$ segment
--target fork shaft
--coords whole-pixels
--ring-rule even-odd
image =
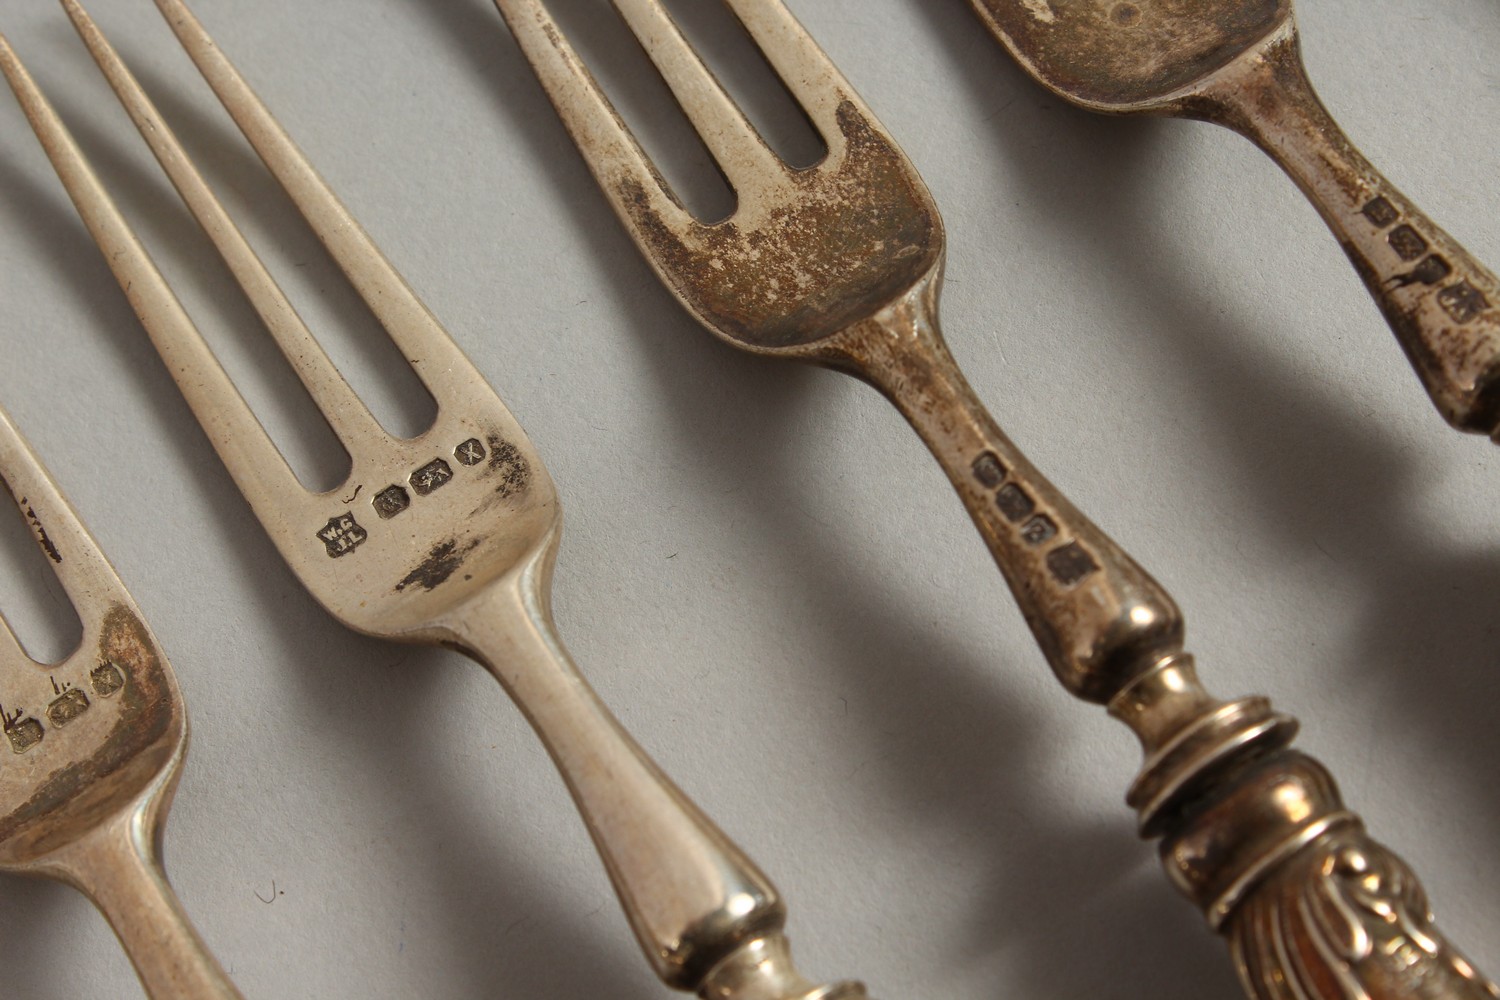
[[[658,975],[667,985],[718,1000],[828,1000],[865,996],[859,984],[817,985],[803,978],[792,965],[782,930],[787,916],[783,902],[766,876],[667,778],[610,713],[577,670],[555,632],[547,602],[556,535],[542,553],[448,623],[452,643],[490,670],[520,707],[547,748],[584,819],[638,939]]]
[[[1289,22],[1279,39],[1220,74],[1201,92],[1183,102],[1185,113],[1227,126],[1247,136],[1275,159],[1318,209],[1384,314],[1437,409],[1455,428],[1492,435],[1500,434],[1500,281],[1442,229],[1435,225],[1364,158],[1321,103],[1305,74],[1295,32]]]
[[[1360,819],[1345,808],[1333,779],[1320,764],[1290,747],[1298,725],[1259,697],[1222,702],[1200,685],[1191,657],[1182,651],[1183,620],[1165,590],[1050,485],[1002,433],[958,371],[935,324],[939,272],[928,280],[878,314],[844,332],[818,360],[860,375],[892,398],[942,464],[984,536],[1053,668],[1070,692],[1107,706],[1140,740],[1146,760],[1126,799],[1138,812],[1142,837],[1161,837],[1160,855],[1171,881],[1201,908],[1212,927],[1226,936],[1248,994],[1268,1000],[1494,1000],[1500,993],[1436,931],[1417,877],[1399,858],[1366,836]]]
[[[166,877],[160,862],[155,805],[145,805],[69,849],[60,874],[86,894],[106,917],[134,966],[147,995],[154,1000],[241,1000],[241,996],[197,933]]]

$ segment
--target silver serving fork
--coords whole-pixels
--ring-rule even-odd
[[[0,476],[83,622],[81,647],[61,663],[46,665],[32,661],[0,614],[0,729],[0,870],[59,879],[83,891],[107,918],[129,956],[148,995],[156,999],[238,1000],[240,995],[197,934],[166,879],[160,858],[160,838],[186,753],[188,728],[182,697],[167,660],[129,593],[57,486],[4,411],[0,409]]]
[[[659,0],[612,0],[703,139],[738,199],[733,215],[711,226],[694,217],[677,201],[539,0],[495,1],[614,209],[666,285],[710,331],[743,350],[840,368],[873,384],[901,410],[942,465],[987,543],[1059,679],[1074,695],[1106,706],[1137,733],[1147,760],[1127,799],[1139,812],[1142,835],[1163,838],[1161,853],[1170,876],[1229,940],[1248,992],[1274,998],[1494,998],[1498,991],[1436,932],[1417,878],[1398,858],[1366,836],[1321,764],[1290,748],[1297,724],[1258,697],[1222,702],[1203,689],[1183,645],[1182,616],[1166,591],[1037,472],[985,411],[946,349],[935,318],[945,245],[938,210],[912,166],[781,0],[725,0],[825,142],[829,153],[820,165],[794,170],[771,151],[683,36]]]
[[[104,37],[75,0],[62,0],[73,23],[180,194],[215,244],[353,459],[348,484],[318,495],[301,486],[219,364],[61,123],[8,46],[0,45],[0,64],[87,225],[203,428],[283,557],[315,597],[342,623],[370,635],[457,648],[484,665],[516,700],[542,739],[582,813],[632,926],[654,969],[668,985],[724,1000],[831,1000],[865,995],[859,984],[816,985],[795,972],[784,935],[785,906],[769,880],[672,784],[606,709],[571,663],[552,624],[548,595],[561,524],[556,492],[538,455],[505,406],[321,179],[182,3],[162,0],[157,4],[211,87],[406,358],[422,358],[416,372],[439,405],[434,426],[417,438],[398,440],[382,430],[310,334],[205,184],[166,124]],[[369,484],[357,504],[343,503],[353,484]]]

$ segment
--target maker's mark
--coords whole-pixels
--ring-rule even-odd
[[[325,526],[317,531],[317,537],[325,543],[329,557],[336,558],[347,555],[367,540],[368,534],[357,522],[352,514],[346,513],[330,519]]]

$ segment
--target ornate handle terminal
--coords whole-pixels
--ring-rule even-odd
[[[1320,764],[1290,748],[1298,724],[1257,697],[1221,702],[1200,685],[1191,657],[1182,651],[1183,622],[1166,591],[1035,471],[984,410],[951,359],[934,319],[939,277],[936,273],[892,306],[845,331],[817,360],[867,379],[894,401],[938,458],[968,508],[1057,675],[1074,695],[1103,705],[1138,735],[1146,760],[1126,799],[1137,811],[1143,837],[1161,838],[1160,854],[1171,879],[1228,939],[1247,992],[1265,1000],[1496,1000],[1500,992],[1435,931],[1417,878],[1399,859],[1366,837],[1360,820],[1344,807],[1333,781]]]
[[[1270,154],[1314,203],[1342,245],[1391,326],[1438,410],[1456,428],[1493,435],[1500,431],[1500,281],[1391,185],[1356,149],[1318,99],[1305,74],[1295,31],[1289,21],[1277,39],[1216,77],[1204,90],[1182,103],[1184,112],[1240,131]]]
[[[1304,997],[1336,997],[1351,1000],[1494,1000],[1500,992],[1434,929],[1426,899],[1414,873],[1400,859],[1367,836],[1359,819],[1345,810],[1332,779],[1317,762],[1295,751],[1283,751],[1251,764],[1185,817],[1162,843],[1162,858],[1181,888],[1200,903],[1228,940],[1244,984],[1257,997],[1291,1000]]]

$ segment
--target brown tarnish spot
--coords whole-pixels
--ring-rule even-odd
[[[649,194],[634,177],[621,181],[617,195],[664,280],[694,313],[719,333],[753,348],[774,349],[806,344],[848,327],[917,283],[934,265],[940,252],[938,227],[927,196],[899,151],[847,100],[836,111],[846,150],[836,155],[837,167],[826,164],[789,174],[789,183],[798,189],[751,228],[742,212],[714,225],[675,225],[659,217]]]
[[[45,553],[55,563],[60,564],[64,561],[59,551],[49,537],[38,516],[26,498],[22,498],[21,502],[25,507],[25,514],[36,533],[38,543]]]
[[[450,578],[462,565],[468,554],[480,544],[478,540],[471,540],[461,548],[456,540],[451,539],[433,547],[425,559],[395,586],[395,592],[402,592],[414,585],[431,592]]]
[[[529,464],[516,445],[492,434],[487,439],[490,452],[488,466],[490,473],[496,480],[495,490],[503,499],[523,494],[530,484],[531,472]]]
[[[116,604],[105,614],[96,655],[100,661],[115,664],[126,680],[113,704],[116,715],[114,724],[88,757],[62,766],[44,778],[32,795],[0,818],[0,843],[6,856],[39,855],[68,842],[132,800],[169,764],[183,730],[167,668],[144,625],[129,608]],[[68,745],[66,735],[53,747]]]
[[[988,23],[1004,44],[1050,86],[1069,97],[1099,105],[1126,105],[1146,102],[1168,95],[1219,69],[1291,17],[1291,0],[1133,0],[1127,4],[1108,0],[1077,0],[1052,5],[1057,16],[1047,21],[1032,17],[1016,0],[974,0]]]

